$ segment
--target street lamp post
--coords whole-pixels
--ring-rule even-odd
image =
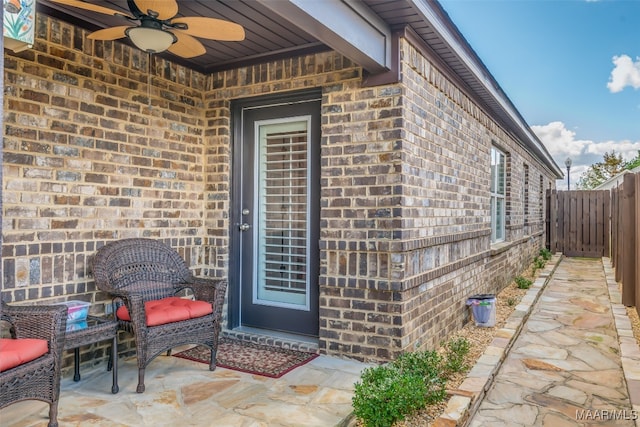
[[[565,161],[565,165],[567,169],[567,189],[569,192],[570,188],[570,169],[572,164],[572,160],[569,158],[568,157]]]

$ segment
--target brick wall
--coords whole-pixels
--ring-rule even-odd
[[[433,347],[468,320],[468,311],[465,306],[467,297],[479,293],[497,293],[530,262],[542,245],[543,227],[539,214],[543,209],[537,186],[553,180],[553,175],[477,106],[467,94],[454,84],[455,80],[441,71],[418,46],[405,41],[402,46],[402,72],[406,98],[403,102],[405,109],[404,169],[408,171],[407,185],[403,186],[402,217],[406,224],[419,224],[417,228],[402,227],[403,245],[400,249],[404,272],[403,319],[406,335],[394,352]],[[507,237],[505,243],[490,246],[489,156],[492,144],[505,151],[507,159]],[[527,208],[525,213],[525,169],[545,177],[538,182],[528,179]]]
[[[468,320],[466,298],[477,293],[497,293],[531,261],[541,244],[543,225],[538,219],[540,200],[534,197],[539,191],[531,179],[528,197],[528,229],[524,228],[525,212],[524,169],[544,175],[546,182],[551,182],[552,174],[514,140],[426,57],[420,50],[405,40],[402,44],[402,82],[394,86],[357,90],[345,97],[344,88],[328,94],[326,109],[331,111],[324,123],[339,123],[324,129],[323,175],[328,177],[323,202],[323,243],[327,246],[322,280],[321,347],[329,353],[342,353],[366,360],[383,360],[395,357],[399,352],[433,347]],[[493,143],[507,153],[507,242],[494,247],[490,245],[489,155]],[[385,117],[384,131],[368,122]],[[376,109],[381,105],[390,110],[380,115]],[[344,130],[359,130],[357,136]]]
[[[470,294],[496,292],[533,257],[543,237],[541,187],[554,185],[553,175],[505,132],[417,46],[402,40],[402,82],[375,87],[362,87],[362,69],[338,54],[329,52],[276,61],[205,76],[156,57],[149,65],[149,56],[119,43],[86,41],[86,32],[39,14],[35,48],[18,54],[5,53],[5,151],[3,191],[3,299],[11,301],[81,298],[99,304],[108,298],[96,291],[87,269],[93,252],[108,240],[134,236],[146,236],[166,240],[182,254],[198,274],[220,277],[228,276],[231,185],[231,100],[310,88],[322,88],[320,284],[320,348],[324,353],[345,355],[365,360],[389,360],[401,351],[432,347],[469,319],[463,302]],[[490,246],[489,181],[489,152],[493,142],[508,154],[509,210],[507,244]],[[528,208],[524,211],[524,166],[529,170]]]
[[[203,132],[205,124],[202,92],[207,81],[205,76],[156,58],[151,61],[148,55],[119,43],[87,41],[85,31],[38,14],[35,48],[16,54],[7,51],[5,58],[4,194],[2,263],[3,267],[3,299],[10,301],[78,298],[98,303],[105,297],[96,292],[87,268],[94,251],[108,240],[136,236],[165,239],[178,249],[191,265],[201,268],[206,260],[201,248],[204,241],[204,189],[208,185],[203,170],[205,151]],[[149,87],[149,68],[152,76]]]

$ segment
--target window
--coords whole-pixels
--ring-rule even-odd
[[[506,205],[505,198],[505,173],[506,169],[505,162],[505,154],[497,148],[491,147],[491,181],[490,185],[491,197],[491,243],[504,241],[505,237],[505,209]]]

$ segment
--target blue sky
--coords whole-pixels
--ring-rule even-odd
[[[589,165],[602,160],[603,153],[616,150],[626,159],[634,158],[640,148],[640,0],[439,0],[443,7],[510,99],[547,148],[558,164],[564,169],[564,160],[570,156],[573,161],[571,176],[572,184]]]

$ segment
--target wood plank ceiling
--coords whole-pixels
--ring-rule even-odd
[[[287,56],[294,56],[329,49],[323,42],[310,35],[293,20],[287,21],[264,5],[272,1],[284,0],[178,0],[179,9],[178,16],[203,16],[232,21],[245,27],[246,39],[241,42],[221,42],[199,38],[206,48],[206,54],[190,59],[183,59],[169,53],[161,54],[167,58],[201,72],[206,73],[270,60]],[[451,59],[450,50],[416,6],[421,3],[428,4],[442,15],[447,16],[436,1],[430,0],[362,0],[361,3],[370,9],[392,28],[400,28],[408,25],[441,55],[449,53]],[[128,21],[122,17],[111,16],[77,8],[64,6],[47,0],[38,0],[38,11],[92,31],[113,26],[128,25]],[[91,3],[129,14],[126,0],[98,0]],[[125,43],[131,43],[126,39],[121,39]]]
[[[183,59],[169,53],[161,54],[166,58],[195,70],[206,73],[276,58],[329,49],[328,47],[289,22],[285,22],[259,2],[252,0],[190,0],[179,2],[179,16],[196,16],[216,18],[231,21],[241,25],[245,28],[246,38],[241,42],[221,42],[199,38],[206,48],[206,54],[190,59]],[[38,0],[38,11],[92,31],[104,28],[130,24],[124,17],[111,16],[73,7],[68,7],[46,0]],[[130,14],[126,0],[91,1],[91,3]],[[121,39],[125,43],[131,43],[126,39]]]

